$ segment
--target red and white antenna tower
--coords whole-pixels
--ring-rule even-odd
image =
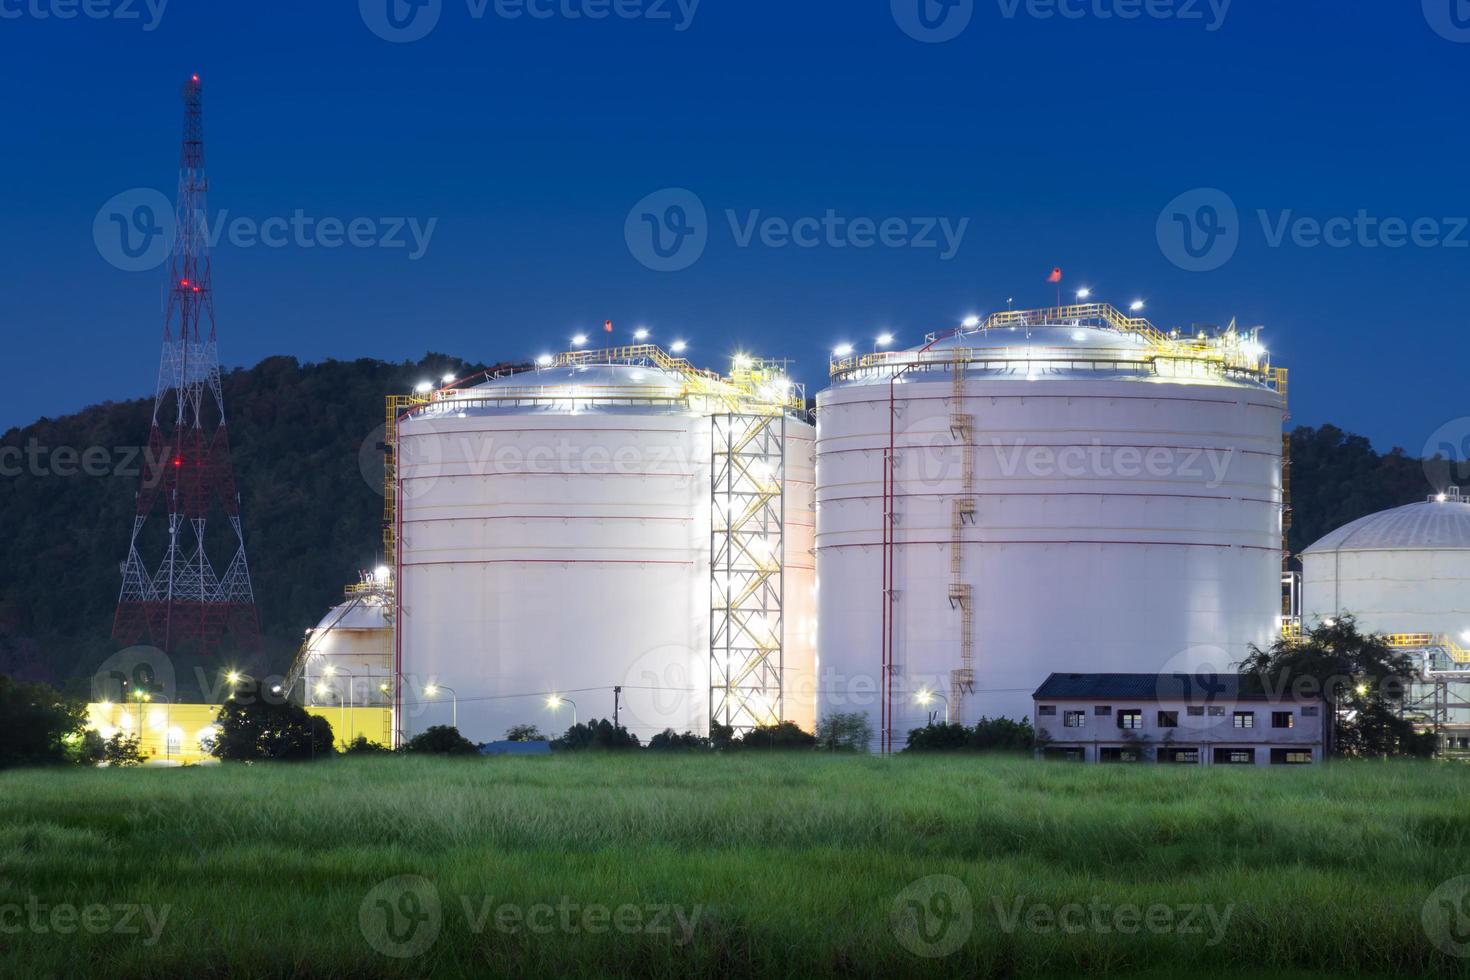
[[[245,649],[259,645],[259,627],[241,527],[239,499],[233,475],[221,387],[207,240],[207,180],[204,163],[201,85],[197,74],[183,84],[184,120],[174,242],[170,263],[161,361],[149,443],[150,469],[140,486],[129,554],[122,566],[122,586],[112,634],[122,642],[137,642],[145,638],[169,652],[188,642],[206,651],[216,648],[227,632]],[[206,553],[206,533],[211,513],[222,513],[230,528],[214,537],[236,550],[223,575],[217,575]],[[159,535],[144,533],[152,511],[161,507],[168,515],[163,558],[152,572],[139,551],[157,550]]]

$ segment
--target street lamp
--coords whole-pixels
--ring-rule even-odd
[[[458,728],[457,721],[457,694],[454,689],[446,686],[434,684],[431,684],[426,687],[424,692],[427,697],[437,697],[440,692],[447,692],[451,695],[452,709],[452,721],[453,727]]]
[[[949,709],[949,705],[946,697],[937,693],[926,689],[918,691],[914,699],[921,705],[926,707],[931,704],[933,700],[937,698],[944,703],[944,712],[945,724],[950,724]]]
[[[575,728],[577,724],[577,709],[574,701],[554,694],[545,699],[547,708],[554,711],[560,708],[564,703],[572,706],[572,724]]]
[[[889,346],[894,342],[894,335],[890,332],[884,332],[875,338],[874,345],[874,352],[881,348]]]

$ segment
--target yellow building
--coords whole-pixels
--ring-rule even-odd
[[[217,735],[216,725],[220,706],[209,704],[173,704],[150,701],[123,703],[102,702],[88,705],[88,727],[107,739],[116,734],[138,738],[140,750],[147,763],[161,765],[186,765],[214,761],[208,750]],[[384,707],[307,706],[308,713],[325,718],[331,723],[337,748],[342,749],[359,734],[386,746],[390,730],[390,710]]]

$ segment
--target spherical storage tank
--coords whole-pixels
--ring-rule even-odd
[[[1281,622],[1282,466],[1285,372],[1270,368],[1256,333],[1231,329],[1181,337],[1099,304],[1002,314],[910,350],[842,358],[832,365],[832,386],[817,397],[819,712],[864,711],[895,748],[932,714],[969,724],[984,716],[1030,717],[1032,692],[1053,671],[1151,673],[1224,669],[1273,637]]]
[[[668,728],[705,733],[712,717],[739,729],[784,718],[811,728],[815,628],[812,545],[812,433],[801,392],[776,364],[740,356],[728,377],[700,371],[656,348],[648,346],[547,357],[537,369],[436,392],[399,419],[397,479],[400,739],[453,719],[473,741],[499,740],[512,725],[532,724],[557,735],[576,719],[613,718],[616,693],[620,723],[644,740]]]
[[[1449,637],[1460,643],[1470,643],[1470,503],[1457,492],[1369,515],[1331,532],[1303,551],[1303,617],[1309,624],[1348,613],[1357,617],[1360,627],[1371,632],[1427,634]]]

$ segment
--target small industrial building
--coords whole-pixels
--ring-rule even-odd
[[[1283,692],[1279,697],[1262,690],[1259,680],[1252,675],[1054,673],[1034,692],[1033,722],[1038,738],[1039,757],[1084,762],[1148,762],[1195,765],[1307,765],[1323,760],[1325,706],[1318,700],[1304,700]]]

